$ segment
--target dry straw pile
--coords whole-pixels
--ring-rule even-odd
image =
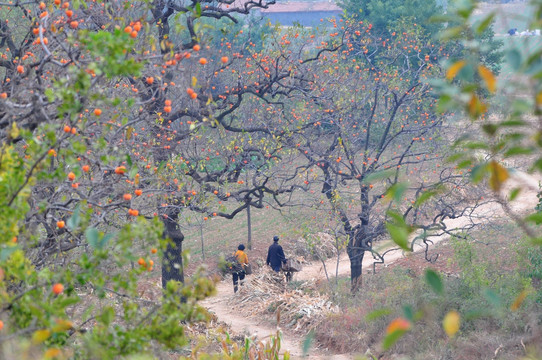
[[[329,313],[338,313],[338,308],[326,296],[313,292],[307,294],[304,290],[314,287],[313,283],[305,282],[294,288],[286,283],[284,273],[277,273],[266,268],[247,277],[239,292],[233,295],[228,301],[248,316],[260,317],[268,315],[272,318],[278,318],[278,327],[287,327],[297,331],[306,331],[315,326]]]

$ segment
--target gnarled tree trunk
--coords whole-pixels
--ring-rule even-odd
[[[351,276],[351,290],[353,293],[358,291],[362,285],[362,264],[365,251],[357,246],[349,246],[347,250],[348,255],[350,260]]]
[[[367,188],[362,186],[361,197],[360,195],[361,207],[361,214],[359,215],[360,223],[359,225],[352,229],[349,227],[345,229],[350,235],[350,239],[348,244],[347,251],[351,265],[351,291],[354,292],[358,291],[362,285],[362,264],[365,252],[371,248],[373,234],[369,229],[369,216],[371,207],[370,206]]]
[[[247,244],[248,250],[252,250],[252,231],[251,220],[250,203],[247,207],[247,232],[248,230],[247,239]]]
[[[178,213],[164,219],[164,224],[165,228],[163,234],[164,238],[168,238],[170,240],[164,253],[162,263],[162,287],[165,289],[167,282],[171,280],[182,282],[184,282],[184,277],[182,255],[182,242],[184,237],[177,222]]]

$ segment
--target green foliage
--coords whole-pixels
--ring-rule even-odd
[[[30,194],[29,184],[26,180],[26,168],[24,162],[12,146],[3,145],[0,149],[0,218],[5,220],[0,223],[0,243],[2,246],[2,254],[7,248],[14,249],[16,244],[11,241],[18,236],[20,229],[20,224],[29,208],[27,200]],[[6,256],[0,255],[1,259]]]
[[[386,227],[393,241],[402,249],[406,251],[411,251],[409,243],[409,236],[414,230],[414,228],[406,223],[403,217],[399,213],[392,211],[388,211],[388,216],[392,219],[386,223]]]
[[[400,22],[405,21],[423,28],[426,35],[430,37],[436,35],[438,31],[442,28],[442,24],[429,21],[435,15],[443,14],[445,9],[434,0],[418,0],[405,2],[400,0],[371,0],[367,1],[347,0],[340,0],[339,5],[349,14],[356,18],[372,25],[376,33],[388,36],[393,30],[397,29]]]
[[[102,62],[90,67],[98,75],[104,74],[109,78],[120,76],[132,75],[139,76],[140,72],[142,68],[142,64],[133,57],[127,56],[127,53],[133,49],[134,42],[128,34],[119,29],[116,29],[112,32],[105,31],[89,32],[79,32],[79,41],[89,50],[92,55],[97,57]]]
[[[442,295],[444,290],[443,284],[441,278],[439,274],[433,270],[429,269],[428,268],[425,272],[425,280],[436,293]]]
[[[542,287],[539,285],[542,284],[542,248],[533,246],[531,242],[527,239],[523,239],[516,247],[517,259],[520,269],[521,275],[530,280],[534,286],[536,292],[535,296],[538,303],[542,303]]]
[[[489,284],[489,280],[487,276],[487,264],[479,260],[477,255],[471,243],[468,242],[463,239],[453,238],[451,242],[454,250],[454,255],[453,260],[458,265],[461,270],[461,274],[463,282],[467,287],[467,292],[472,291],[479,291],[483,288],[486,288]]]

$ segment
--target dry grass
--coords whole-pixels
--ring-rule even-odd
[[[421,311],[422,316],[405,336],[388,351],[379,353],[386,359],[396,358],[400,354],[410,359],[516,359],[532,352],[542,356],[542,311],[542,307],[535,294],[542,295],[540,286],[533,288],[531,295],[516,313],[509,310],[510,304],[529,281],[521,273],[524,260],[518,259],[517,244],[521,238],[520,232],[511,224],[498,224],[474,233],[474,241],[467,247],[459,243],[454,245],[450,242],[439,244],[435,250],[440,256],[436,264],[430,264],[418,255],[401,260],[386,268],[382,268],[374,275],[365,275],[364,289],[355,297],[343,295],[337,299],[342,312],[329,317],[316,328],[316,338],[324,346],[341,353],[365,353],[368,349],[377,354],[387,326],[393,318],[404,316],[404,306],[409,306],[415,311]],[[444,314],[454,308],[463,315],[461,329],[457,338],[450,341],[442,329],[441,322]],[[428,266],[443,272],[446,296],[437,296],[425,283],[423,272]],[[484,293],[486,286],[498,294],[502,302],[502,307],[492,307]],[[465,248],[474,250],[475,256],[466,273],[465,265],[459,266],[457,255],[458,250],[464,258],[470,256]],[[368,322],[367,315],[384,309],[388,312]],[[348,280],[343,280],[344,287],[348,287]]]

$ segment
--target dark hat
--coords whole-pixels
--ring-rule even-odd
[[[238,250],[242,250],[241,251],[245,250],[245,248],[244,244],[240,244],[238,247]]]
[[[275,242],[279,241],[279,237],[275,235],[273,238],[273,242],[274,240]]]

